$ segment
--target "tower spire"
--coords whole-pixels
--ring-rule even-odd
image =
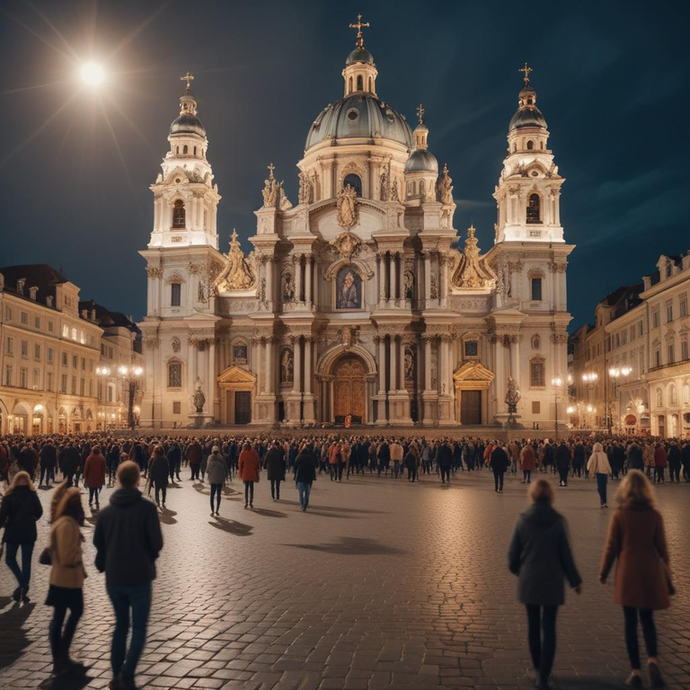
[[[519,69],[519,72],[523,73],[523,79],[526,87],[530,87],[530,73],[534,71],[528,64],[529,63],[525,62],[524,67]]]
[[[180,77],[180,80],[186,82],[185,94],[192,94],[191,87],[191,83],[194,79],[194,77],[188,70],[186,75]]]
[[[361,19],[363,15],[361,13],[357,15],[358,20],[357,23],[350,23],[348,28],[357,29],[357,38],[356,44],[358,48],[364,48],[364,40],[362,30],[362,28],[370,28],[370,23],[368,22],[362,23]]]

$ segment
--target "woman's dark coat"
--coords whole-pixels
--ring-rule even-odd
[[[316,480],[315,461],[313,454],[310,452],[305,450],[300,453],[295,460],[294,471],[294,477],[296,484],[301,482],[311,484]]]
[[[572,588],[581,584],[581,578],[575,565],[569,542],[565,519],[546,502],[538,502],[521,513],[516,524],[508,555],[510,572],[518,576],[518,599],[521,603],[536,605],[560,605],[564,603],[564,579],[567,579]]]
[[[279,481],[285,481],[286,465],[285,454],[281,449],[273,447],[266,453],[264,460],[264,465],[267,469],[267,476],[268,480]]]
[[[164,455],[154,455],[148,467],[149,480],[154,487],[162,488],[168,486],[169,470],[169,465],[167,457]]]
[[[0,528],[5,527],[3,541],[10,543],[34,543],[37,538],[36,523],[43,513],[42,507],[36,492],[31,490],[28,486],[18,486],[9,494],[4,496],[0,508]]]

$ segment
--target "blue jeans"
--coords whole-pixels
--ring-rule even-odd
[[[112,603],[116,619],[111,649],[111,664],[114,677],[120,676],[128,683],[133,683],[137,664],[142,654],[146,641],[147,627],[152,598],[152,587],[150,583],[144,585],[128,586],[106,586],[107,591]],[[132,632],[129,649],[126,649],[127,636],[130,625],[130,607],[132,614]]]
[[[595,474],[597,485],[597,490],[599,494],[601,504],[603,505],[607,503],[607,485],[608,475],[604,473],[597,473]]]
[[[20,587],[24,587],[28,592],[31,574],[31,563],[34,546],[34,543],[22,543],[6,542],[6,561],[7,565],[16,578]],[[20,568],[17,561],[17,552],[21,546],[22,567]]]
[[[301,507],[305,508],[308,507],[310,495],[311,490],[312,486],[311,482],[297,482],[297,486],[299,495],[299,500]]]

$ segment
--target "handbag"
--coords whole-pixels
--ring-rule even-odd
[[[48,565],[48,566],[52,565],[52,552],[50,546],[46,546],[41,553],[39,557],[39,563],[43,565]]]

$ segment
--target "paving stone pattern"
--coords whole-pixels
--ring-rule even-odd
[[[356,477],[337,485],[322,475],[314,486],[311,511],[301,513],[293,484],[283,484],[283,501],[271,502],[267,481],[258,484],[254,511],[243,510],[240,481],[234,480],[224,495],[220,519],[209,517],[208,486],[187,481],[169,490],[168,511],[161,516],[165,545],[159,562],[147,648],[139,668],[138,685],[149,688],[215,688],[251,690],[347,690],[485,688],[517,689],[533,687],[525,671],[529,667],[524,610],[515,602],[516,580],[508,573],[506,553],[516,515],[525,506],[525,487],[511,476],[502,495],[495,494],[490,473],[458,473],[450,486],[442,486],[435,476],[412,485],[403,479]],[[554,676],[558,688],[622,688],[628,669],[622,634],[622,612],[612,602],[612,588],[599,585],[596,579],[610,513],[600,510],[593,482],[575,478],[567,489],[557,489],[556,507],[566,515],[585,589],[581,598],[569,593],[558,620],[558,648]],[[43,519],[36,550],[30,604],[16,607],[9,597],[15,585],[4,563],[0,569],[0,688],[36,688],[48,678],[51,662],[46,632],[52,610],[44,605],[49,569],[35,562],[49,530]],[[690,485],[664,485],[658,492],[667,527],[678,593],[670,610],[657,614],[662,666],[670,688],[690,688],[690,560],[687,533],[690,522]],[[72,651],[91,667],[84,680],[55,684],[54,688],[105,688],[110,681],[109,646],[113,618],[102,575],[94,569],[91,541],[95,518],[88,517],[85,552],[89,575],[85,588],[85,610]],[[46,510],[52,492],[40,491]]]

